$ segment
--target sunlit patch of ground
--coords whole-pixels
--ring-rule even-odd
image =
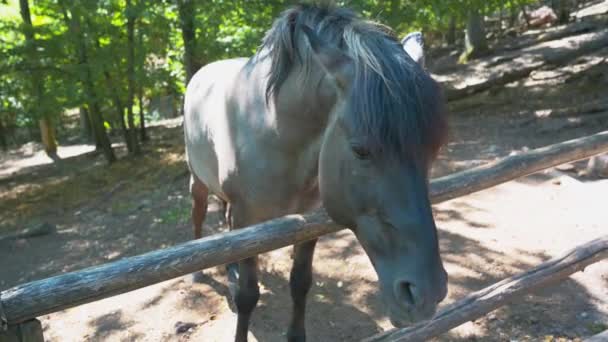
[[[8,152],[0,152],[0,179],[7,178],[7,177],[18,173],[25,168],[30,168],[38,166],[52,164],[53,162],[46,154],[40,145],[41,144],[29,143],[24,145],[19,149]],[[95,149],[95,145],[83,144],[78,145],[62,146],[58,146],[58,154],[60,158],[69,158],[93,152]]]

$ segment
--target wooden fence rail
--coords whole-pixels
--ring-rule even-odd
[[[608,257],[608,235],[567,251],[564,255],[545,262],[527,271],[494,284],[479,291],[472,293],[442,310],[431,320],[407,328],[391,330],[364,340],[364,342],[425,341],[469,321],[474,320],[523,295],[537,289],[560,281],[592,264]]]
[[[181,276],[195,271],[231,262],[318,237],[344,228],[333,223],[323,209],[302,215],[289,215],[236,231],[216,235],[98,266],[20,285],[0,293],[0,319],[11,325],[19,324],[39,316],[109,297]],[[608,150],[608,131],[586,137],[552,145],[505,158],[489,165],[479,167],[435,180],[431,184],[431,201],[436,203],[471,193],[563,163],[587,158]]]
[[[584,340],[583,342],[604,342],[608,341],[608,330],[593,336],[589,338]]]

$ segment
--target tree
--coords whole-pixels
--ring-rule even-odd
[[[71,11],[67,8],[65,0],[59,1],[65,22],[73,36],[76,47],[77,55],[77,61],[79,68],[79,78],[84,90],[90,120],[97,149],[102,151],[108,163],[112,163],[117,160],[108,137],[101,112],[100,103],[96,90],[93,77],[93,69],[89,61],[89,57],[87,40],[85,34],[86,27],[82,26],[83,14],[79,1],[72,2]]]
[[[195,12],[196,8],[193,0],[177,0],[179,15],[179,19],[182,35],[184,50],[184,67],[186,75],[185,81],[185,85],[187,85],[191,78],[202,65],[198,60],[196,55],[197,45],[196,40],[195,17]]]
[[[466,60],[477,58],[488,53],[488,46],[483,19],[483,18],[480,14],[478,9],[472,8],[469,13],[465,34],[465,49],[461,57],[461,61],[468,61]]]
[[[44,78],[40,76],[39,72],[33,71],[30,76],[32,84],[32,88],[34,89],[35,103],[30,110],[35,113],[38,118],[41,138],[46,153],[54,162],[60,159],[57,153],[57,144],[55,130],[52,115],[49,111],[50,109],[45,106],[45,93]],[[40,60],[37,53],[37,46],[34,34],[34,28],[32,24],[31,15],[28,0],[19,0],[20,11],[23,22],[23,32],[26,38],[27,54],[30,65],[35,66]]]
[[[49,153],[56,149],[54,125],[65,111],[81,108],[83,133],[89,126],[97,146],[110,161],[115,159],[108,135],[121,133],[131,154],[146,138],[145,122],[153,119],[154,111],[144,109],[145,103],[153,103],[152,99],[169,95],[178,103],[191,77],[207,62],[239,56],[249,56],[255,52],[263,36],[279,13],[292,4],[293,0],[208,0],[204,8],[192,0],[161,1],[141,0],[106,0],[102,1],[78,0],[37,0],[33,5],[26,0],[0,2],[0,54],[7,57],[0,59],[0,101],[1,145],[15,141],[13,132],[23,128],[40,135]],[[388,25],[401,37],[414,30],[424,32],[426,45],[454,44],[461,29],[466,27],[467,58],[475,57],[488,48],[483,29],[483,14],[492,15],[506,9],[516,13],[532,0],[337,0],[338,4],[348,5],[369,18],[376,19]],[[554,5],[559,6],[573,0],[554,0]],[[33,13],[26,14],[30,4]],[[19,7],[28,8],[20,14]]]
[[[138,28],[138,33],[137,50],[138,52],[136,60],[137,62],[137,93],[139,109],[140,131],[140,139],[142,143],[149,140],[146,130],[144,104],[144,91],[145,67],[145,59],[146,51],[145,53],[144,30],[140,20],[140,24]]]
[[[135,92],[135,40],[134,36],[136,17],[135,9],[132,5],[131,0],[126,0],[127,31],[128,47],[127,67],[128,83],[127,115],[128,121],[128,138],[132,148],[129,152],[136,155],[141,153],[137,135],[133,112]]]
[[[454,45],[456,41],[456,18],[452,15],[449,20],[449,24],[448,31],[446,35],[446,41],[448,45]]]
[[[557,13],[558,21],[560,24],[564,24],[568,22],[570,18],[570,14],[572,5],[572,0],[552,0],[551,5],[554,11]]]

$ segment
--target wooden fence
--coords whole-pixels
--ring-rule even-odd
[[[204,269],[240,260],[244,258],[315,238],[345,228],[333,223],[323,209],[306,214],[286,216],[235,231],[216,235],[90,268],[16,286],[0,293],[0,340],[15,341],[41,341],[42,333],[36,317],[120,294]],[[475,192],[561,164],[587,158],[608,151],[608,131],[593,135],[509,156],[492,163],[431,181],[430,189],[431,202],[437,203]],[[422,332],[412,332],[417,327],[393,331],[374,337],[369,341],[410,340],[417,334],[438,334],[502,305],[505,301],[485,297],[497,291],[507,291],[508,295],[497,293],[502,298],[511,298],[531,288],[544,285],[557,276],[563,278],[588,264],[606,256],[606,237],[587,246],[595,252],[579,260],[569,260],[572,264],[568,266],[559,261],[555,264],[545,263],[530,271],[534,277],[522,282],[519,276],[511,278],[475,293],[445,310],[434,319]],[[472,308],[467,303],[479,296]]]

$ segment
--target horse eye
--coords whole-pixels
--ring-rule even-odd
[[[370,153],[369,149],[366,148],[362,146],[352,146],[352,148],[353,152],[358,159],[364,160],[369,159],[371,153]]]

